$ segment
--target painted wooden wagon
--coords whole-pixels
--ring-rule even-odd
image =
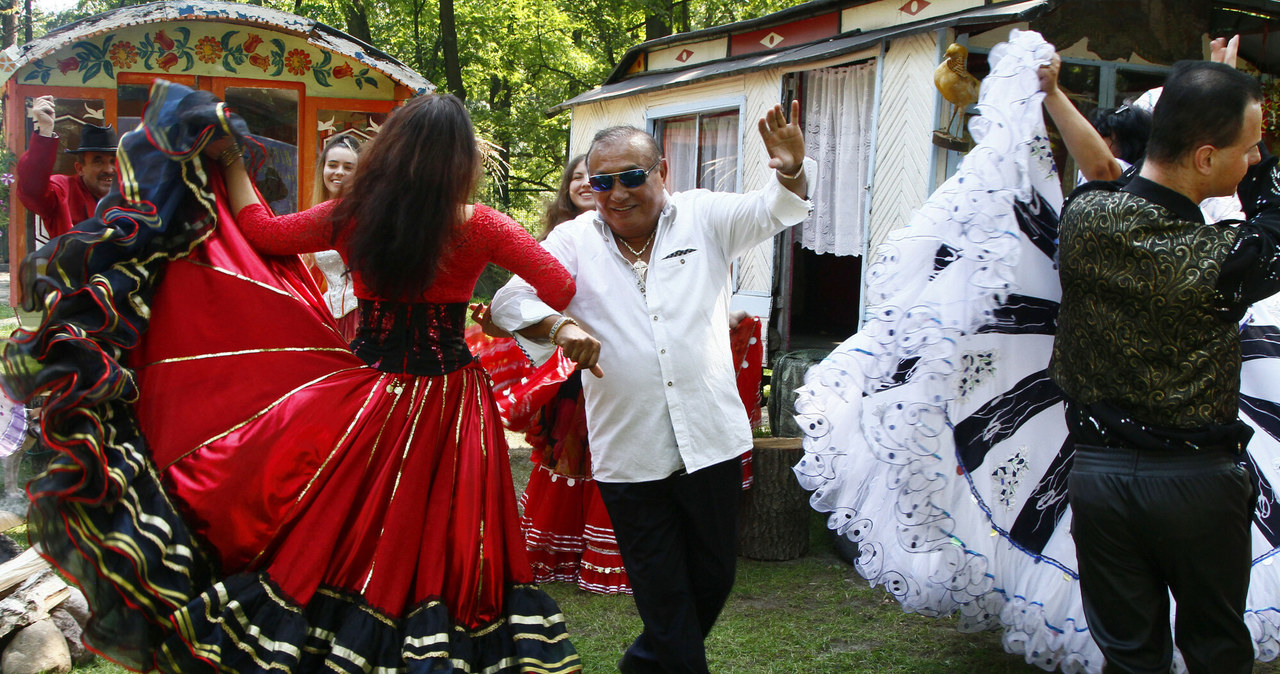
[[[312,168],[325,139],[338,131],[364,136],[374,133],[393,107],[409,97],[435,89],[425,78],[386,54],[342,32],[311,19],[249,4],[164,1],[110,11],[59,28],[42,37],[0,52],[0,79],[6,99],[4,128],[9,150],[20,156],[35,128],[29,115],[33,99],[48,94],[56,96],[57,128],[63,147],[76,147],[82,123],[112,124],[123,133],[138,123],[152,83],[157,77],[213,92],[242,115],[267,148],[269,157],[258,184],[277,213],[291,212],[310,205]],[[9,259],[15,263],[46,239],[41,223],[15,199],[10,199]],[[62,154],[55,172],[71,174],[73,156]]]

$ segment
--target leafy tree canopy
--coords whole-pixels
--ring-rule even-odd
[[[566,113],[548,119],[546,110],[600,84],[629,48],[647,39],[752,18],[799,4],[801,0],[482,0],[254,0],[248,4],[262,5],[316,19],[368,42],[417,70],[444,91],[464,97],[480,135],[493,142],[511,169],[494,171],[480,199],[510,214],[531,229],[536,228],[543,203],[553,195],[566,154],[570,116]],[[112,9],[141,3],[118,0],[81,0],[73,10],[31,17],[36,37],[66,23]]]

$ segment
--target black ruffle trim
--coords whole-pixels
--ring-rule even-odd
[[[353,674],[451,672],[463,673],[580,672],[579,659],[568,638],[563,619],[555,602],[535,586],[510,586],[504,600],[505,616],[491,624],[471,630],[452,623],[446,606],[438,601],[426,602],[399,620],[369,607],[359,595],[322,587],[304,608],[290,599],[263,573],[242,573],[227,578],[210,588],[173,617],[177,633],[162,647],[160,667],[168,672],[207,673],[222,671],[246,674],[273,672],[349,672]]]

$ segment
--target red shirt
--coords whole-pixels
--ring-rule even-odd
[[[57,136],[45,137],[37,133],[31,137],[30,146],[17,162],[16,177],[18,197],[26,208],[40,217],[51,239],[67,232],[76,224],[93,216],[98,200],[87,188],[80,176],[51,175],[56,160],[59,141]]]

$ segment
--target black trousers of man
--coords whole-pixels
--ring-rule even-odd
[[[1220,450],[1138,450],[1077,445],[1068,487],[1084,611],[1091,634],[1106,658],[1106,673],[1168,674],[1174,649],[1169,630],[1170,592],[1176,602],[1175,641],[1191,674],[1227,674],[1252,672],[1253,650],[1249,632],[1243,620],[1251,566],[1251,518],[1256,495],[1238,454]]]
[[[637,483],[597,483],[609,513],[644,629],[623,657],[620,667],[624,672],[666,672],[672,674],[707,674],[704,642],[730,593],[735,577],[738,518],[742,475],[739,457],[690,473],[679,472],[661,480]]]

